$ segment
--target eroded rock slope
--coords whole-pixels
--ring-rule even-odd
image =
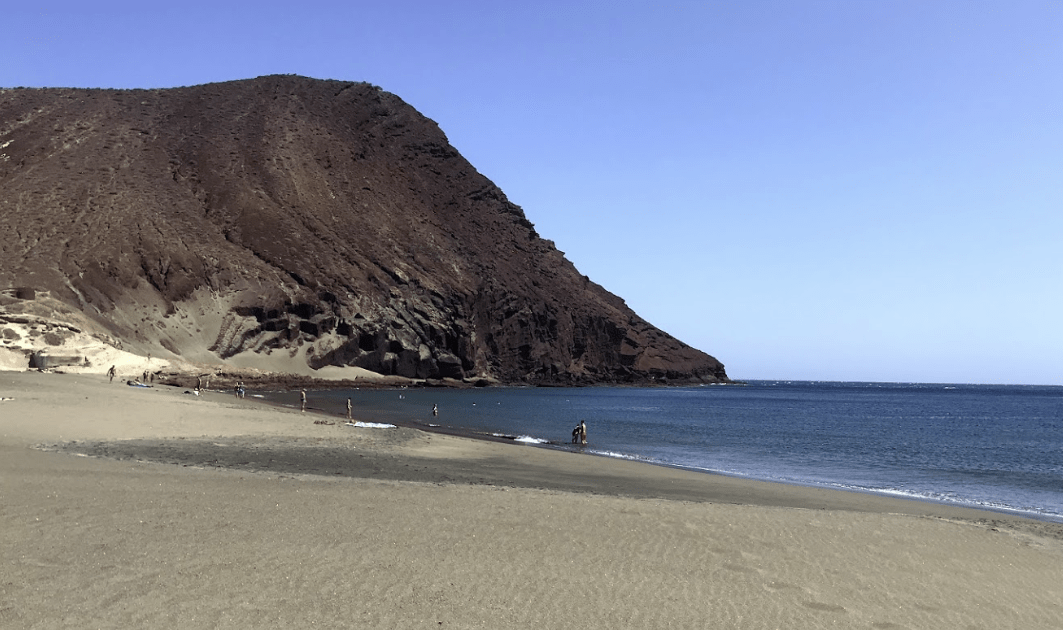
[[[397,97],[369,84],[273,75],[252,80],[161,90],[7,89],[0,94],[0,287],[31,287],[75,307],[128,347],[198,361],[250,362],[269,357],[304,362],[313,368],[349,365],[416,378],[489,377],[505,382],[554,383],[631,382],[662,378],[711,382],[727,379],[721,363],[644,322],[619,299],[580,274],[505,195],[456,151],[439,127]]]

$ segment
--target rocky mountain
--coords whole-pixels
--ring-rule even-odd
[[[541,238],[523,212],[452,147],[439,127],[397,97],[370,84],[271,75],[252,80],[157,90],[54,89],[4,89],[0,98],[0,288],[24,287],[75,309],[115,343],[145,353],[207,363],[308,367],[349,366],[414,378],[482,378],[539,384],[562,383],[644,382],[653,379],[711,382],[728,380],[718,360],[680,342],[641,319],[618,298],[579,273],[551,241]]]

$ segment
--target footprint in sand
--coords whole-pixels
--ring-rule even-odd
[[[772,581],[765,584],[764,587],[770,590],[778,591],[781,590],[802,590],[798,585],[780,581]]]
[[[814,610],[829,612],[846,612],[845,608],[841,606],[817,602],[804,602],[803,605]]]
[[[725,569],[736,572],[747,573],[755,573],[759,571],[754,568],[749,567],[732,563],[726,563],[722,565]]]

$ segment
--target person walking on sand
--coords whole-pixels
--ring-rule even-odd
[[[109,378],[109,382],[112,382],[116,375],[116,369],[115,365],[112,365],[108,371],[107,374]]]
[[[350,398],[347,398],[346,403],[346,416],[349,423],[352,419],[352,403]]]
[[[307,399],[306,392],[305,390],[301,390],[301,411],[305,413],[307,403]]]

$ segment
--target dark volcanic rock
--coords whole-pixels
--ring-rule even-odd
[[[164,90],[0,89],[0,286],[45,290],[95,320],[111,335],[146,352],[203,360],[278,354],[313,366],[348,365],[417,378],[491,377],[506,382],[554,383],[637,382],[663,377],[711,382],[727,379],[721,363],[644,322],[615,296],[582,276],[548,240],[541,239],[522,211],[454,149],[438,126],[395,96],[369,84],[274,76],[251,80]]]

